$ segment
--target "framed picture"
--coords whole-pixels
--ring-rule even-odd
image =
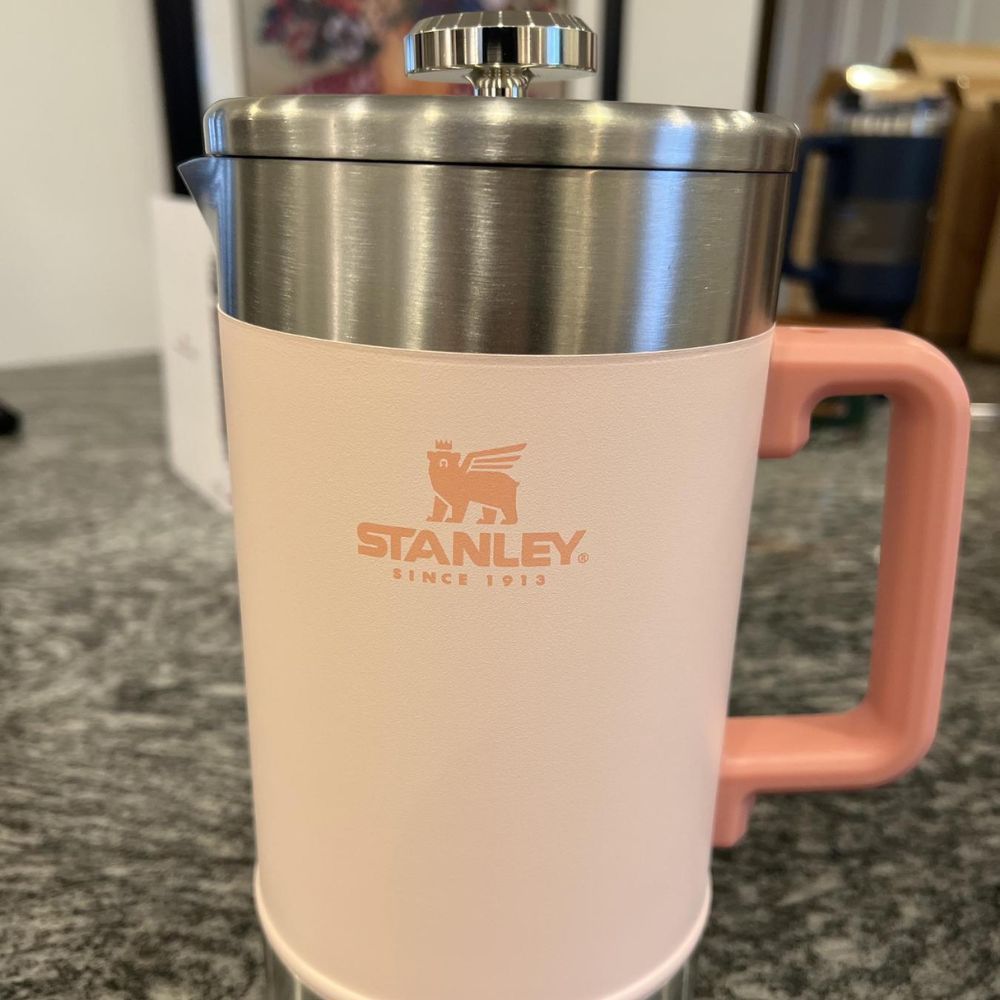
[[[610,13],[621,9],[621,0],[388,0],[195,0],[202,102],[205,106],[222,97],[298,93],[462,93],[463,87],[407,80],[402,68],[402,40],[414,23],[423,17],[452,12],[507,9],[560,10],[580,16],[597,32],[603,60],[608,60],[612,47],[602,43]],[[538,89],[536,96],[567,96],[594,99],[603,95],[598,78]]]
[[[408,80],[402,68],[403,39],[417,21],[431,15],[524,7],[501,0],[241,0],[242,30],[246,90],[249,95],[292,93],[380,93],[395,94],[462,93],[463,86]],[[531,9],[552,10],[565,9],[563,0],[531,0]]]

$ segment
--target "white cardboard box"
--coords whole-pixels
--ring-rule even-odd
[[[230,493],[216,308],[217,290],[215,251],[208,229],[192,199],[176,195],[156,196],[152,207],[165,408],[171,465],[180,477],[221,511],[230,511]]]

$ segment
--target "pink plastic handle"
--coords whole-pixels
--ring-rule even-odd
[[[812,409],[823,397],[883,393],[892,403],[881,547],[868,691],[859,705],[845,713],[731,718],[727,722],[715,827],[715,846],[730,847],[744,835],[756,793],[865,788],[893,781],[918,763],[933,741],[939,714],[959,540],[970,418],[968,394],[958,372],[939,350],[911,335],[891,330],[779,328],[775,334],[760,446],[761,457],[787,457],[798,451],[808,439]]]

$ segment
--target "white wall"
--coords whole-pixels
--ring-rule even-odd
[[[603,65],[603,55],[600,47],[604,28],[604,9],[603,0],[568,0],[567,9],[580,18],[598,35],[598,66]],[[567,89],[567,96],[572,99],[583,100],[600,99],[600,79],[598,75],[593,77],[587,77],[569,82]]]
[[[5,5],[0,42],[0,92],[2,99],[0,171],[0,367],[59,361],[77,357],[153,350],[157,344],[151,230],[151,194],[166,190],[168,169],[151,4],[143,0],[33,0]]]
[[[759,40],[760,0],[628,0],[625,9],[620,98],[626,101],[747,109],[751,106]]]
[[[241,0],[195,0],[194,8],[198,50],[197,55],[201,106],[203,111],[217,100],[245,95],[245,77],[243,59],[243,40],[241,28]]]

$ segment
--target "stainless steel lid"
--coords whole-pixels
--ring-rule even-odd
[[[219,101],[208,110],[205,121],[205,142],[208,155],[297,159],[635,169],[753,172],[789,172],[794,168],[798,131],[793,124],[776,116],[739,111],[594,101],[485,99],[473,97],[307,95]]]
[[[773,325],[786,194],[798,136],[794,126],[778,118],[735,111],[593,102],[521,100],[534,77],[584,73],[593,63],[592,33],[575,17],[500,13],[434,18],[416,25],[408,43],[408,69],[413,75],[436,72],[470,79],[480,97],[280,97],[220,102],[207,115],[206,156],[181,168],[212,228],[219,248],[220,303],[226,312],[255,325],[310,337],[409,349],[481,353],[578,355],[656,351],[719,344],[759,334]]]

